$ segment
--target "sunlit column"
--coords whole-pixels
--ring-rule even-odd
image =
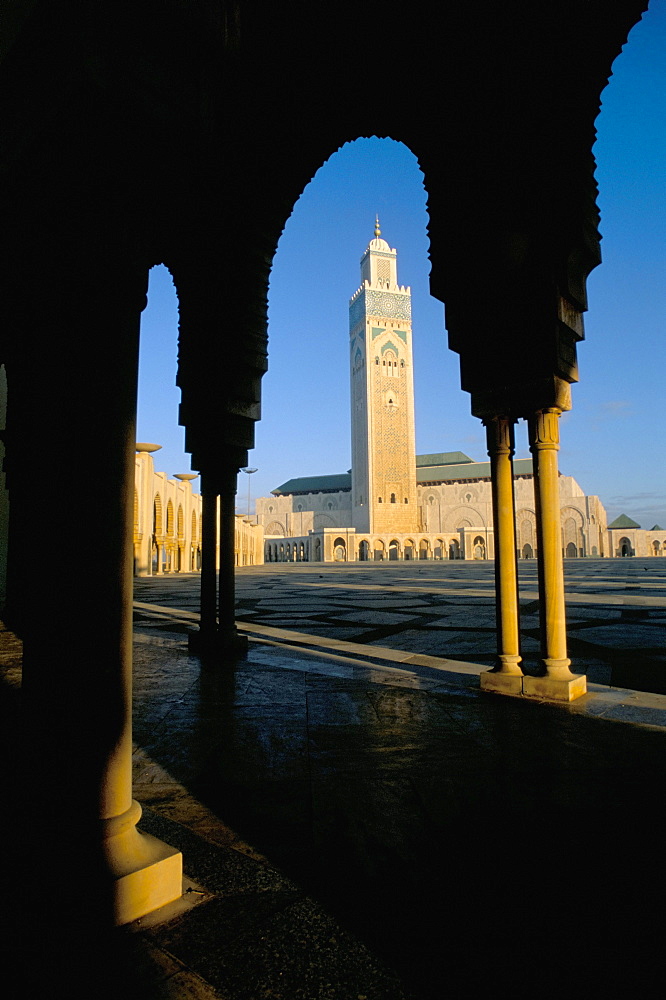
[[[542,663],[545,671],[542,677],[524,677],[523,692],[531,696],[568,701],[573,700],[586,692],[586,679],[584,675],[574,675],[570,669],[570,660],[567,655],[563,562],[561,547],[560,507],[557,453],[559,449],[559,418],[562,411],[555,406],[536,411],[528,420],[530,448],[533,457],[538,565]]]
[[[519,623],[518,579],[517,570],[513,470],[514,438],[514,421],[506,416],[494,416],[485,420],[488,453],[490,458],[493,508],[497,634],[497,660],[494,669],[481,675],[481,689],[521,695],[523,674],[521,667]]]

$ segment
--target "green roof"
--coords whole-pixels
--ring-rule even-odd
[[[665,530],[658,524],[656,524],[649,530],[654,531],[661,531]]]
[[[274,495],[282,495],[305,494],[323,492],[351,491],[351,477],[350,473],[296,478],[288,480],[288,481],[270,492]]]
[[[470,460],[463,464],[445,464],[437,466],[417,467],[417,484],[429,483],[450,482],[462,480],[491,479],[491,462],[478,463]],[[527,475],[533,475],[532,459],[518,459],[513,462],[514,476]]]
[[[418,484],[491,479],[491,462],[475,462],[461,452],[451,452],[437,455],[417,456],[416,480]],[[293,478],[271,491],[273,495],[293,495],[326,492],[349,492],[351,488],[351,472],[343,474]],[[533,475],[532,459],[518,459],[513,462],[514,476]],[[438,464],[423,461],[426,459],[446,459]],[[455,463],[447,460],[459,456],[462,460]],[[637,526],[632,524],[617,524],[618,527]]]
[[[610,529],[617,529],[640,528],[640,525],[625,514],[622,514],[607,526]]]
[[[422,455],[416,455],[416,464],[417,468],[428,466],[438,466],[457,465],[465,463],[472,463],[473,459],[458,450],[454,452]]]

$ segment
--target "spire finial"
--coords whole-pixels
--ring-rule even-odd
[[[375,237],[378,238],[381,236],[381,231],[378,217],[378,213],[376,216],[375,228],[374,233],[375,233]]]

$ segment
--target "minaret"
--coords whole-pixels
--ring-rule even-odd
[[[418,521],[415,460],[414,406],[411,330],[411,295],[409,287],[397,286],[397,252],[383,240],[377,218],[374,237],[361,259],[361,285],[351,298],[349,305],[352,426],[352,523],[358,532],[399,533],[418,531]]]

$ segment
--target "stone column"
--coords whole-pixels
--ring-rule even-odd
[[[201,480],[202,500],[202,547],[200,628],[189,633],[189,647],[194,653],[218,663],[220,653],[240,655],[247,649],[247,637],[237,631],[235,623],[235,502],[238,471],[234,468],[226,473],[202,474]]]
[[[497,634],[497,661],[493,670],[481,674],[481,689],[516,695],[522,694],[523,674],[520,663],[519,611],[513,473],[514,435],[514,421],[506,416],[494,416],[484,420],[491,467],[495,569]]]
[[[201,537],[200,626],[201,637],[206,636],[211,637],[217,632],[217,586],[216,563],[217,539],[217,512],[218,496],[210,477],[202,474],[201,479],[202,511]]]
[[[584,675],[574,675],[570,669],[570,661],[567,654],[563,563],[561,547],[561,525],[557,453],[559,449],[559,418],[562,411],[557,407],[549,407],[537,411],[528,420],[530,448],[533,456],[537,540],[542,663],[545,673],[539,677],[524,677],[523,694],[553,700],[570,701],[586,693],[586,679]]]
[[[27,879],[34,879],[41,905],[54,914],[54,923],[83,928],[130,922],[182,895],[181,853],[136,829],[142,809],[132,798],[132,646],[133,536],[135,425],[140,311],[145,304],[146,272],[134,274],[119,263],[81,258],[78,266],[61,267],[55,255],[45,270],[38,293],[25,297],[23,321],[31,338],[31,350],[11,360],[16,391],[10,398],[10,425],[14,431],[11,461],[17,516],[11,529],[22,542],[22,559],[13,582],[13,596],[24,643],[24,748],[17,756],[25,761],[27,799],[20,822],[31,852]],[[94,546],[96,571],[94,582],[85,577],[86,560],[60,562],[56,581],[45,587],[43,575],[34,570],[43,560],[41,525],[46,501],[40,483],[56,482],[71,470],[62,457],[70,446],[86,457],[76,489],[75,510],[68,489],[52,490],[48,496],[48,524],[54,538],[67,538],[74,515],[80,536]]]
[[[222,652],[241,653],[247,649],[248,641],[246,636],[238,632],[235,621],[235,504],[237,489],[237,469],[232,469],[221,477],[219,504],[219,548],[218,643]]]

